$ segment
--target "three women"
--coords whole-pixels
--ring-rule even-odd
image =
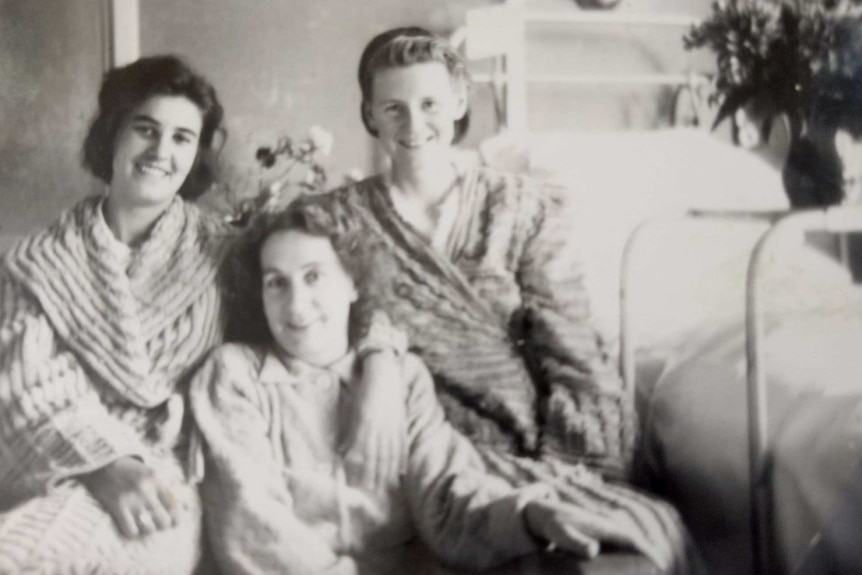
[[[106,197],[87,199],[49,229],[22,242],[6,257],[0,280],[0,414],[0,479],[5,487],[0,525],[0,565],[9,572],[36,565],[69,571],[104,568],[139,573],[189,573],[198,559],[200,512],[197,494],[184,473],[183,389],[193,369],[221,338],[224,311],[217,273],[231,233],[180,198],[200,191],[208,176],[206,161],[222,116],[213,88],[173,57],[155,57],[109,73],[100,94],[100,113],[86,142],[85,165],[108,185]],[[466,130],[468,109],[464,63],[442,40],[417,27],[385,32],[371,41],[361,59],[362,119],[393,161],[391,171],[316,200],[327,213],[340,213],[339,223],[371,235],[388,269],[376,279],[377,296],[370,301],[407,329],[414,349],[429,366],[448,419],[476,445],[484,467],[515,489],[538,481],[551,486],[562,503],[582,510],[570,523],[585,549],[594,549],[600,540],[641,550],[658,563],[686,570],[684,536],[671,509],[623,485],[635,440],[634,411],[592,327],[579,269],[560,226],[560,199],[552,191],[510,176],[454,163],[450,145]],[[365,374],[368,386],[380,388],[380,380]],[[374,404],[358,404],[377,417]]]

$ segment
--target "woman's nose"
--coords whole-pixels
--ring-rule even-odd
[[[169,157],[173,144],[173,143],[170,137],[166,135],[163,135],[153,138],[150,150],[157,158],[165,158]]]
[[[408,107],[406,111],[404,120],[406,129],[411,132],[422,124],[422,113],[420,109],[412,107]]]
[[[299,287],[295,287],[287,292],[285,305],[288,312],[292,315],[300,315],[305,312],[308,308],[311,300],[309,290],[301,286]]]

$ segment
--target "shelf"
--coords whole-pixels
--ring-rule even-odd
[[[572,12],[564,11],[526,11],[523,16],[526,23],[553,24],[592,25],[598,24],[609,25],[646,26],[688,27],[699,23],[700,19],[693,16],[674,14],[663,15],[659,14],[635,14],[622,12],[576,11]]]
[[[675,86],[697,84],[708,84],[709,80],[706,76],[699,74],[690,75],[684,74],[584,74],[573,75],[552,74],[528,75],[526,81],[530,84],[565,85],[638,85]],[[477,74],[472,76],[472,80],[477,83],[505,82],[502,80],[496,80],[491,74]]]

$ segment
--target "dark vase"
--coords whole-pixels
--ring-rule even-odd
[[[784,188],[793,209],[822,208],[838,205],[843,199],[842,166],[837,154],[822,152],[815,144],[805,137],[798,137],[791,142],[782,173]],[[851,233],[846,235],[844,247],[848,265],[854,282],[862,282],[862,233]],[[808,242],[830,253],[840,253],[838,236],[830,234],[809,234]]]

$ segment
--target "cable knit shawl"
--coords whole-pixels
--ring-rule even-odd
[[[374,290],[377,305],[407,331],[412,349],[429,364],[449,419],[475,442],[508,453],[582,463],[615,477],[627,471],[634,442],[634,412],[597,333],[591,325],[588,300],[578,259],[568,240],[562,200],[557,191],[526,180],[481,168],[466,172],[458,192],[458,213],[445,255],[436,249],[395,211],[383,178],[374,177],[323,196],[320,201],[349,227],[357,227],[379,253]]]
[[[145,242],[133,251],[115,240],[102,215],[100,198],[90,198],[77,205],[49,228],[23,240],[7,254],[0,272],[0,481],[8,498],[40,492],[67,476],[87,472],[124,455],[135,454],[147,460],[160,450],[167,451],[178,441],[183,409],[180,386],[206,352],[221,340],[223,328],[222,298],[216,275],[226,247],[227,231],[218,223],[203,216],[197,208],[177,198],[154,227]]]

